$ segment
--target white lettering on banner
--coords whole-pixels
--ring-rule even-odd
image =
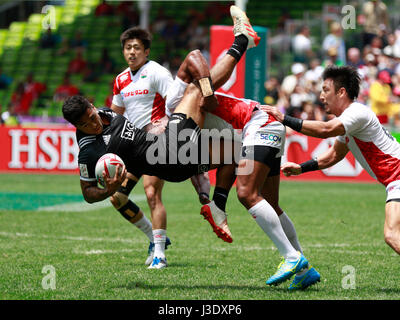
[[[39,168],[50,169],[55,168],[59,161],[59,155],[58,151],[55,147],[58,143],[58,136],[57,132],[49,130],[45,130],[40,134],[39,139],[39,146],[42,151],[49,156],[50,160],[48,162],[43,154],[39,154]],[[51,143],[47,140],[50,139]]]
[[[12,159],[9,164],[9,168],[15,168],[17,169],[22,168],[33,169],[37,168],[37,138],[39,134],[40,130],[26,130],[25,133],[28,138],[28,144],[21,144],[21,138],[24,132],[24,130],[17,129],[19,130],[10,130],[9,134],[12,138]],[[20,155],[23,151],[28,153],[28,160],[24,166],[20,160]]]
[[[308,148],[308,140],[306,136],[300,135],[291,135],[286,137],[285,148],[284,155],[283,153],[281,162],[282,164],[288,162],[287,155],[289,147],[291,143],[298,143],[301,147],[304,152],[307,152]]]
[[[358,161],[355,161],[355,166],[352,165],[348,159],[344,158],[343,160],[339,162],[335,165],[329,168],[321,170],[326,176],[341,176],[345,177],[347,176],[352,177],[356,177],[364,170]],[[335,142],[336,138],[328,138],[323,140],[322,140],[320,144],[315,148],[311,154],[312,158],[316,157],[323,153],[331,147]]]
[[[314,158],[320,155],[330,148],[334,143],[336,138],[328,138],[321,141],[313,150],[309,150],[308,138],[306,136],[294,134],[286,137],[285,150],[281,163],[284,163],[292,160],[288,160],[287,156],[289,147],[293,143],[298,143],[303,151],[310,154],[310,158]],[[362,173],[363,169],[359,162],[355,160],[354,166],[346,157],[344,159],[333,166],[327,169],[321,170],[323,174],[327,176],[338,177],[358,177]]]
[[[59,169],[67,170],[72,169],[76,169],[78,165],[77,161],[79,150],[76,140],[75,131],[61,131],[59,132],[61,139],[61,162],[58,166]],[[70,155],[72,155],[72,160],[70,160]]]
[[[77,168],[77,160],[79,149],[76,140],[74,131],[37,130],[23,129],[12,129],[8,131],[11,138],[11,160],[8,164],[9,169],[42,169],[51,170],[55,169],[68,170],[73,170]],[[27,161],[21,162],[21,156],[22,153],[27,153]],[[23,137],[27,137],[27,143],[22,143],[21,141]]]

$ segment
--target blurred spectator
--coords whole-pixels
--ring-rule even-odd
[[[116,72],[115,67],[117,66],[116,65],[113,59],[110,57],[109,52],[107,48],[103,48],[101,57],[98,63],[101,67],[101,74],[112,74]]]
[[[324,115],[323,117],[324,112],[316,105],[315,105],[310,101],[304,101],[302,104],[300,118],[304,120],[313,120],[324,121]]]
[[[32,100],[39,98],[39,97],[42,93],[46,91],[46,86],[45,84],[40,82],[34,81],[34,77],[33,73],[29,73],[24,84],[24,89],[26,93],[32,94]]]
[[[173,18],[169,17],[168,18],[164,28],[162,29],[161,34],[164,39],[168,41],[168,40],[171,41],[175,39],[179,34],[180,29],[178,24],[177,24]]]
[[[9,105],[8,109],[2,113],[1,112],[0,120],[0,124],[2,124],[8,126],[15,126],[19,124],[19,122],[17,116],[11,109],[11,105]],[[0,104],[0,110],[2,109]]]
[[[224,3],[220,1],[212,1],[214,2],[209,2],[204,11],[206,17],[215,24],[217,24],[221,22],[224,18],[230,15],[230,4],[228,3]]]
[[[384,47],[383,52],[386,55],[395,58],[400,58],[400,41],[397,41],[397,37],[396,33],[390,33],[387,38],[388,42],[387,46]]]
[[[4,89],[8,88],[8,87],[11,83],[12,82],[12,78],[3,73],[1,67],[0,69],[0,89]]]
[[[79,50],[77,50],[76,55],[76,57],[72,60],[70,61],[67,72],[71,74],[77,74],[82,73],[86,70],[87,64],[86,60],[84,60],[82,56],[82,52]]]
[[[114,80],[110,82],[110,88],[109,92],[110,92],[108,96],[106,98],[104,102],[104,105],[110,108],[112,103],[113,97]]]
[[[360,51],[358,48],[352,47],[353,48],[349,48],[347,52],[347,65],[352,66],[352,67],[357,69],[364,64],[363,60],[361,58]]]
[[[389,24],[389,19],[387,10],[387,6],[380,0],[372,0],[364,3],[362,10],[363,16],[363,46],[370,44],[372,39],[376,36],[381,37],[388,28]]]
[[[67,98],[71,96],[79,94],[79,89],[70,83],[70,78],[68,72],[64,77],[62,84],[56,88],[54,96],[54,101],[59,101],[63,102]]]
[[[10,104],[10,109],[12,114],[25,115],[27,115],[32,104],[33,99],[32,92],[26,92],[25,89],[24,84],[25,83],[21,82],[17,85],[15,92],[12,94]]]
[[[69,41],[69,47],[73,49],[78,49],[82,50],[87,48],[88,42],[82,38],[82,33],[79,31],[78,30],[75,34],[74,38]]]
[[[341,62],[342,65],[346,64],[346,52],[345,43],[342,34],[342,28],[339,22],[335,21],[331,23],[330,28],[330,32],[324,39],[322,44],[322,48],[326,57],[328,56],[328,52],[330,48],[335,48],[337,53],[337,60]]]
[[[302,26],[297,34],[293,37],[292,42],[292,48],[294,55],[294,62],[296,62],[307,63],[311,57],[315,56],[314,55],[312,51],[312,44],[310,36],[310,30],[308,26]]]
[[[306,70],[303,64],[299,63],[294,63],[291,68],[292,74],[285,77],[283,80],[281,87],[284,93],[288,95],[291,95],[297,85],[302,84],[302,78]]]
[[[44,34],[43,33],[39,41],[39,43],[40,47],[44,49],[49,48],[53,48],[59,43],[61,39],[59,35],[55,34],[54,35],[50,26]]]
[[[271,77],[271,78],[266,81],[265,80],[264,86],[266,91],[266,95],[264,98],[264,103],[268,105],[275,105],[278,103],[279,95],[279,82],[277,78],[275,77]]]
[[[319,59],[316,58],[310,61],[310,68],[305,72],[304,77],[305,82],[306,80],[306,85],[310,88],[316,84],[321,81],[321,77],[324,70],[324,68],[322,67]]]
[[[108,4],[106,0],[103,0],[102,3],[101,3],[96,7],[95,11],[95,15],[98,16],[108,16],[113,15],[114,11],[114,7],[109,4]]]
[[[161,33],[163,29],[164,29],[166,25],[168,20],[168,16],[165,14],[165,10],[164,7],[159,7],[157,13],[156,17],[154,18],[154,22],[152,23],[150,27],[153,34],[156,33]]]
[[[383,70],[378,73],[377,79],[371,85],[369,93],[370,97],[371,107],[374,113],[375,113],[382,124],[386,124],[389,120],[394,121],[396,126],[400,125],[400,104],[394,102],[394,98],[392,94],[391,83],[391,77],[389,71]]]
[[[343,62],[338,58],[338,53],[336,48],[334,47],[330,47],[327,51],[327,59],[325,59],[322,65],[324,66],[322,67],[327,67],[331,65],[342,66],[343,66]]]

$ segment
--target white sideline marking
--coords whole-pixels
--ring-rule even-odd
[[[132,244],[135,243],[140,243],[143,241],[137,240],[126,239],[120,238],[93,238],[89,237],[71,236],[55,236],[39,235],[23,233],[16,233],[4,232],[0,231],[0,236],[2,236],[12,238],[24,237],[29,238],[47,239],[56,240],[69,240],[73,241],[104,242],[119,242]]]
[[[104,208],[112,206],[109,200],[105,198],[105,200],[91,204],[84,201],[76,202],[71,202],[63,204],[48,206],[39,207],[36,211],[52,211],[71,212],[75,212],[90,211]],[[146,200],[146,196],[143,194],[138,195],[132,195],[128,198],[135,202],[140,202]]]
[[[59,240],[76,241],[99,242],[106,242],[115,243],[117,242],[129,244],[142,244],[147,243],[147,240],[140,239],[136,240],[120,238],[119,237],[113,238],[70,236],[66,235],[62,236],[53,236],[24,233],[15,232],[15,233],[0,231],[0,236],[11,238],[31,238],[44,239]],[[367,248],[383,246],[383,243],[363,243],[359,244],[337,243],[326,244],[326,245],[317,243],[315,244],[307,244],[302,247],[307,249],[312,248],[316,248],[320,251],[327,251],[333,253],[346,254],[367,255],[372,253],[364,250],[345,250],[339,248],[358,247],[365,247]],[[91,255],[122,253],[127,253],[139,251],[143,251],[143,248],[137,249],[131,248],[133,249],[125,249],[113,250],[105,249],[79,250],[74,250],[74,253],[80,254]],[[256,246],[237,246],[211,248],[214,251],[231,251],[235,250],[244,251],[273,250],[278,250],[273,246],[268,246],[264,247]],[[374,255],[388,256],[385,253],[374,253]],[[190,249],[179,249],[181,251],[188,250]],[[396,254],[392,254],[393,256],[397,256]]]

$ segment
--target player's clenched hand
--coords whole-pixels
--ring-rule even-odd
[[[302,170],[300,165],[296,163],[290,162],[286,162],[281,166],[281,170],[285,176],[298,175],[302,173]]]
[[[115,193],[118,189],[124,180],[126,179],[127,173],[126,167],[119,164],[117,164],[116,168],[116,172],[114,177],[107,177],[106,173],[107,172],[103,171],[103,178],[105,182],[105,187],[110,195]]]
[[[273,116],[277,121],[282,122],[283,122],[284,118],[284,114],[282,112],[281,113],[277,107],[275,107],[267,105],[261,105],[260,104],[259,109]]]

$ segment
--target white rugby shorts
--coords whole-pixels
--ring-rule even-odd
[[[387,185],[386,190],[387,195],[386,202],[396,199],[400,200],[400,180],[397,180],[392,182]]]
[[[270,119],[267,113],[260,110],[253,112],[251,119],[244,128],[242,141],[244,146],[267,146],[279,149],[280,150],[276,156],[276,158],[283,156],[285,142],[286,130],[285,126],[279,122],[275,120],[267,123]]]

